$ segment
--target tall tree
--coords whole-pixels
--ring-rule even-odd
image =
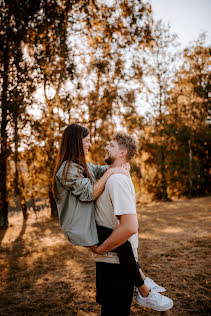
[[[8,127],[9,117],[16,107],[12,107],[15,103],[10,98],[11,94],[14,94],[13,86],[16,86],[16,95],[21,97],[21,93],[17,92],[20,85],[16,84],[16,76],[20,69],[19,67],[21,63],[20,53],[23,55],[23,49],[21,52],[20,50],[26,38],[29,24],[32,21],[40,6],[40,1],[24,1],[20,0],[15,2],[10,0],[8,1],[1,1],[0,4],[1,15],[0,20],[0,45],[2,49],[0,53],[1,75],[1,111],[1,144],[0,167],[1,171],[0,184],[0,226],[7,226],[8,220],[8,203],[7,180],[7,160],[9,155],[8,136]]]
[[[42,133],[45,140],[45,150],[48,155],[48,159],[46,167],[49,174],[49,187],[48,194],[51,210],[51,215],[56,217],[57,213],[56,204],[53,197],[51,186],[51,182],[55,161],[55,145],[57,129],[61,129],[61,126],[56,127],[56,124],[63,122],[60,120],[56,122],[57,116],[55,112],[66,108],[62,101],[68,101],[61,92],[64,87],[64,82],[72,76],[74,68],[71,58],[71,53],[67,46],[68,28],[68,14],[72,6],[72,2],[68,1],[64,1],[60,4],[56,1],[45,1],[42,6],[42,12],[40,12],[40,21],[38,20],[35,29],[33,23],[28,33],[34,38],[28,44],[30,54],[34,61],[37,67],[37,71],[40,75],[40,80],[43,87],[45,106],[43,113],[43,118],[41,119]]]
[[[31,121],[29,116],[26,110],[29,105],[33,102],[33,92],[35,91],[35,87],[33,75],[34,73],[32,66],[31,68],[23,54],[21,45],[16,50],[13,55],[15,68],[14,73],[16,78],[13,82],[13,86],[11,88],[9,93],[10,105],[10,115],[11,119],[9,123],[9,127],[11,131],[10,134],[13,134],[12,147],[12,151],[14,154],[15,169],[14,184],[14,195],[19,197],[23,213],[24,218],[28,217],[27,216],[26,209],[26,201],[24,195],[24,190],[21,171],[19,164],[20,164],[19,154],[20,142],[24,135],[23,129],[26,132],[27,126]]]
[[[177,56],[178,56],[177,49],[176,35],[171,33],[169,25],[165,25],[162,21],[158,21],[154,26],[152,32],[153,41],[151,47],[146,49],[142,61],[145,61],[144,82],[147,93],[146,93],[148,100],[151,104],[153,112],[150,122],[151,127],[147,129],[148,133],[151,131],[151,135],[148,135],[148,139],[141,139],[144,143],[144,150],[149,153],[149,157],[145,162],[152,165],[157,169],[157,173],[152,181],[156,183],[157,191],[156,196],[160,199],[168,201],[168,164],[167,160],[169,136],[166,128],[167,122],[166,120],[167,104],[169,97],[169,92],[172,84],[178,61]]]

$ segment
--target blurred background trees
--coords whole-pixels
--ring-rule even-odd
[[[181,52],[178,46],[176,37],[162,21],[153,23],[150,4],[139,0],[131,1],[69,1],[63,0],[1,1],[0,38],[1,49],[0,56],[1,69],[0,78],[1,107],[0,202],[0,226],[7,226],[9,205],[20,207],[26,219],[29,206],[36,212],[38,199],[44,199],[50,208],[52,217],[57,214],[51,190],[51,179],[61,133],[68,124],[77,122],[89,128],[93,145],[89,158],[93,163],[103,163],[104,148],[110,137],[116,131],[122,129],[134,134],[139,142],[139,151],[132,164],[132,173],[137,192],[146,192],[150,198],[167,200],[184,195],[189,197],[209,194],[211,190],[210,173],[211,151],[211,141],[210,120],[211,116],[210,93],[210,48],[204,45],[203,33],[194,45]],[[147,103],[152,107],[147,116],[140,115],[140,108]]]
[[[178,182],[182,184],[182,192],[190,197],[198,195],[203,195],[210,192],[210,177],[211,145],[211,127],[210,123],[211,117],[211,93],[210,54],[210,48],[203,46],[204,40],[204,35],[202,34],[193,46],[184,50],[183,55],[184,62],[178,71],[175,76],[173,88],[171,89],[169,101],[168,105],[169,117],[174,127],[174,136],[177,146],[176,150],[173,155],[171,160],[173,165],[178,166],[176,174],[171,176],[174,183]]]

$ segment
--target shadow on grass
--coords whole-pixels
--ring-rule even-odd
[[[25,235],[27,224],[26,220],[23,222],[21,231],[19,235],[9,248],[4,251],[7,261],[7,273],[5,281],[6,285],[0,296],[0,315],[15,315],[19,316],[30,315],[77,315],[78,310],[86,312],[96,310],[96,315],[98,308],[95,302],[94,289],[95,267],[91,257],[89,257],[77,248],[70,245],[65,239],[61,238],[61,233],[57,220],[51,219],[44,222],[36,222],[31,225],[34,230],[30,233],[30,240],[26,238],[29,232]],[[52,239],[58,235],[59,243],[43,245],[46,239]],[[90,282],[91,282],[92,299],[90,300],[89,296]],[[87,300],[81,292],[82,290],[88,297]],[[76,268],[80,268],[78,272]]]

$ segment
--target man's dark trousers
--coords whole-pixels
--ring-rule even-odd
[[[130,277],[125,271],[120,264],[116,264],[100,262],[96,262],[96,292],[97,296],[96,299],[97,303],[101,304],[101,316],[126,316],[130,315],[130,309],[132,301],[133,296],[134,284]]]

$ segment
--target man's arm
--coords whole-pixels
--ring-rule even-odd
[[[123,215],[120,215],[119,218],[120,222],[118,226],[116,227],[112,233],[100,246],[92,247],[91,248],[92,251],[100,255],[112,250],[123,244],[125,242],[134,234],[138,231],[138,224],[137,215],[135,214],[127,214]]]

